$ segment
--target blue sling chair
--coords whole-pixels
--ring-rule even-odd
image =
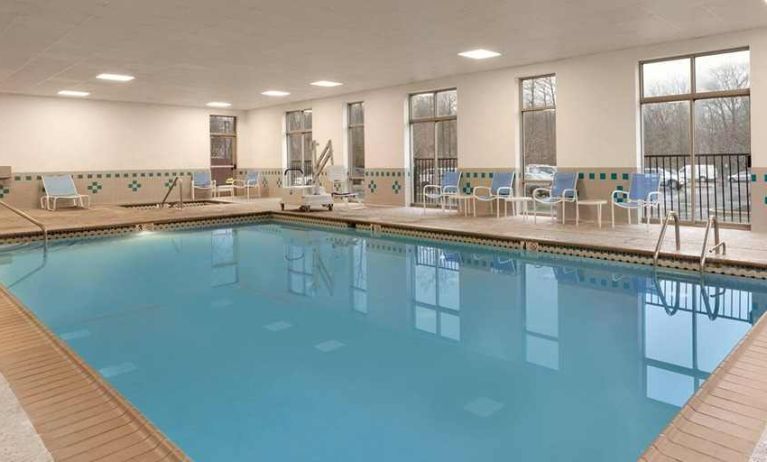
[[[576,188],[579,175],[577,172],[556,172],[553,178],[551,188],[538,188],[533,191],[534,220],[537,220],[537,204],[545,204],[550,206],[550,213],[553,220],[554,218],[554,206],[558,204],[562,204],[562,223],[564,224],[566,220],[565,211],[565,206],[566,202],[577,203],[578,197]],[[578,211],[576,205],[576,222],[578,217]]]
[[[646,217],[647,225],[649,229],[649,221],[650,211],[654,208],[659,210],[660,202],[660,189],[661,177],[657,174],[650,174],[636,173],[631,175],[630,191],[616,190],[612,192],[611,199],[611,205],[612,227],[615,227],[615,207],[626,209],[628,216],[628,223],[631,224],[631,210],[637,210],[638,218],[638,223],[641,223],[643,213]]]

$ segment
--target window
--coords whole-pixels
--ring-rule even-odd
[[[556,75],[546,75],[522,79],[520,83],[521,101],[521,116],[522,164],[524,172],[525,193],[529,195],[536,188],[551,181],[556,170]]]
[[[313,145],[312,132],[312,112],[309,108],[305,110],[286,112],[286,126],[287,168],[301,169],[304,175],[293,175],[292,178],[301,178],[312,175],[313,171],[312,160]]]
[[[352,306],[355,311],[365,314],[368,312],[367,281],[367,241],[363,239],[352,247],[352,282],[351,286],[352,300]]]
[[[210,162],[213,179],[219,184],[225,184],[226,180],[233,177],[234,170],[236,165],[236,151],[237,139],[236,130],[237,128],[236,117],[232,116],[210,115],[209,120],[210,150]]]
[[[363,178],[365,166],[364,127],[364,102],[348,103],[348,137],[350,176],[353,178]]]
[[[457,170],[457,89],[446,90],[414,94],[410,96],[410,138],[413,173],[414,203],[422,203],[425,199],[422,194],[424,186],[431,184],[440,184],[442,173]]]
[[[418,330],[441,336],[448,339],[460,341],[460,265],[461,257],[460,253],[426,246],[414,246],[413,266],[414,326]]]
[[[640,63],[643,162],[645,171],[660,174],[662,189],[662,214],[675,209],[685,221],[705,221],[712,212],[721,220],[739,223],[750,223],[750,188],[751,166],[750,139],[750,52],[746,49],[732,51],[701,54]]]

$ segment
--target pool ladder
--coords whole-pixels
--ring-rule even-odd
[[[700,262],[700,272],[704,271],[707,258],[709,254],[714,253],[717,255],[726,255],[726,242],[720,240],[719,221],[716,215],[711,215],[708,219],[701,251]],[[709,249],[707,248],[710,231],[713,226],[714,232],[714,246]]]
[[[708,218],[706,227],[700,255],[699,265],[699,269],[702,273],[705,269],[707,258],[712,252],[718,255],[726,255],[726,242],[720,240],[719,221],[716,215],[712,215]],[[675,247],[677,252],[681,251],[680,228],[680,221],[677,212],[673,211],[669,211],[663,221],[661,231],[657,241],[652,263],[657,267],[661,249],[664,241],[669,222],[673,219],[675,228]],[[714,246],[709,249],[707,245],[712,227],[714,231]]]
[[[162,201],[158,206],[160,208],[164,208],[168,198],[176,186],[178,185],[179,189],[179,200],[176,205],[183,210],[184,205],[183,200],[183,179],[178,176],[176,176],[173,181],[168,190]]]
[[[680,231],[680,221],[677,212],[673,211],[669,211],[663,221],[661,231],[656,246],[653,259],[654,266],[657,266],[660,253],[665,237],[669,222],[673,219],[675,228],[675,244],[677,253],[681,250]]]

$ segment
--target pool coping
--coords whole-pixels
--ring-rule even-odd
[[[183,461],[190,460],[182,451],[71,348],[54,334],[17,298],[0,284],[0,329],[5,340],[0,346],[0,371],[10,386],[44,444],[55,460],[78,460],[99,456],[110,460]]]
[[[767,326],[763,316],[714,371],[668,425],[649,446],[640,459],[645,462],[664,461],[748,460],[759,444],[767,422]],[[145,220],[119,225],[96,225],[59,229],[49,232],[52,239],[95,238],[133,233],[139,231],[165,231],[262,222],[297,223],[344,229],[353,228],[378,236],[410,237],[437,241],[531,251],[653,266],[652,252],[605,245],[585,245],[562,242],[550,239],[523,239],[480,232],[446,229],[427,225],[392,223],[344,217],[315,216],[293,212],[259,211],[257,212],[220,214],[213,216]],[[767,266],[712,256],[708,270],[712,273],[767,280]],[[697,272],[699,263],[693,256],[662,252],[657,266]],[[33,315],[0,284],[0,295],[8,295],[30,319],[73,358],[78,356],[45,328]],[[0,235],[0,244],[41,240],[39,231]],[[119,398],[117,393],[80,359],[77,363]],[[138,411],[130,407],[149,428],[154,428]],[[176,448],[181,457],[186,457]]]
[[[435,226],[412,223],[407,224],[346,217],[316,215],[289,211],[264,210],[252,212],[222,212],[214,215],[190,217],[173,217],[148,220],[130,220],[117,224],[63,227],[48,230],[50,240],[107,237],[145,231],[163,231],[226,225],[255,223],[262,221],[291,221],[318,226],[326,226],[357,229],[380,235],[396,235],[414,238],[507,248],[636,264],[654,266],[653,251],[618,246],[565,242],[556,239],[519,237],[474,231],[447,229]],[[707,258],[706,273],[767,280],[767,264],[738,260],[719,255],[712,255]],[[688,254],[660,251],[657,267],[699,272],[699,257]],[[42,233],[38,231],[23,231],[25,232],[0,233],[0,245],[22,243],[42,240]]]

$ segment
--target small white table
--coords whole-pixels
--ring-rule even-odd
[[[524,196],[515,196],[513,197],[509,197],[502,199],[504,202],[504,208],[505,216],[508,216],[508,203],[512,203],[513,214],[519,214],[519,206],[522,205],[522,210],[523,220],[526,221],[528,217],[529,213],[529,204],[533,201],[532,197]],[[499,209],[498,212],[499,215]]]
[[[462,204],[463,206],[464,215],[468,217],[469,207],[471,204],[474,208],[474,213],[476,213],[476,204],[474,200],[474,195],[468,195],[456,194],[447,196],[447,201],[455,200],[459,214],[460,212]]]
[[[220,197],[221,193],[224,192],[228,192],[230,196],[234,197],[234,193],[235,189],[233,184],[227,184],[225,185],[220,185],[216,187],[216,197]]]
[[[582,206],[589,206],[596,207],[597,211],[597,219],[598,227],[601,228],[602,226],[602,207],[609,202],[606,200],[578,200],[576,203],[576,227],[579,223],[579,213],[578,209]]]

